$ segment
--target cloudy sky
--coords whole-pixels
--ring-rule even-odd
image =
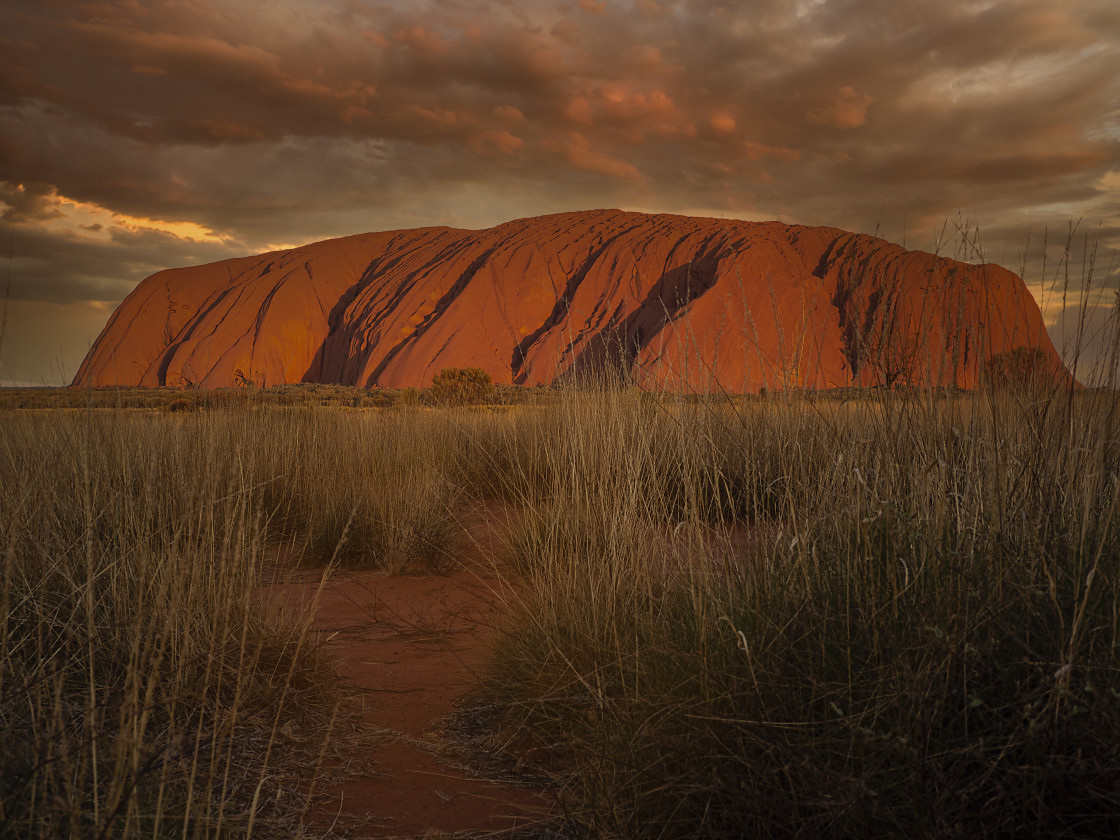
[[[476,228],[534,214],[605,207],[828,225],[879,235],[910,247],[955,254],[962,242],[940,233],[966,229],[985,259],[1025,272],[1060,342],[1082,310],[1043,289],[1055,274],[1069,226],[1078,221],[1073,277],[1081,278],[1085,237],[1098,242],[1093,283],[1104,292],[1120,284],[1120,6],[1116,0],[570,0],[3,0],[0,16],[0,310],[7,313],[0,353],[0,382],[67,382],[113,309],[140,279],[163,267],[195,264],[358,232],[439,224]],[[1086,303],[1091,323],[1102,318],[1102,298]],[[1044,234],[1049,247],[1047,274],[1040,272]]]

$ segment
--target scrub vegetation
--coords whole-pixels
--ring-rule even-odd
[[[898,388],[736,396],[651,394],[611,379],[533,390],[483,388],[486,404],[463,392],[477,374],[445,375],[451,391],[364,392],[325,385],[193,391],[32,392],[41,410],[4,410],[0,423],[0,835],[122,837],[308,836],[317,787],[342,771],[330,760],[339,743],[364,737],[306,614],[283,612],[268,601],[269,584],[289,573],[359,566],[394,573],[438,573],[456,563],[463,512],[491,499],[516,512],[507,551],[495,568],[514,581],[503,633],[481,690],[504,709],[492,740],[550,783],[570,831],[593,838],[1114,836],[1120,828],[1120,400],[1116,386],[1081,388],[1043,372],[1026,353],[1003,358],[976,392]]]
[[[0,837],[131,837],[290,836],[316,795],[303,781],[318,762],[328,733],[354,730],[329,662],[319,656],[308,632],[309,614],[282,620],[265,606],[262,590],[276,561],[267,536],[272,513],[257,477],[256,432],[247,414],[211,420],[108,412],[8,414],[0,425],[0,748]]]
[[[1120,612],[1120,405],[1114,392],[996,390],[967,395],[891,394],[848,401],[776,397],[742,404],[668,405],[623,392],[564,400],[540,471],[548,480],[526,503],[526,525],[514,548],[531,593],[519,612],[491,673],[491,687],[515,702],[508,724],[554,768],[576,820],[600,837],[1107,836],[1120,827]]]
[[[1084,836],[1115,828],[1120,817],[1120,510],[1120,402],[1114,389],[1036,388],[1030,381],[968,393],[896,391],[680,399],[613,384],[564,389],[525,406],[335,411],[246,400],[191,412],[96,410],[9,413],[0,425],[3,596],[0,605],[0,777],[3,831],[25,836],[211,836],[293,832],[314,793],[300,785],[342,726],[331,667],[307,633],[308,616],[280,618],[261,593],[283,563],[372,565],[391,572],[438,570],[454,562],[458,513],[471,498],[503,499],[522,512],[503,571],[523,582],[485,688],[508,705],[499,736],[552,778],[571,821],[595,837],[978,835]]]

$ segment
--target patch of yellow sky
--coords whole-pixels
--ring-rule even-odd
[[[227,244],[237,241],[237,236],[219,232],[196,222],[153,218],[122,213],[92,202],[85,202],[54,192],[45,198],[46,205],[36,224],[43,231],[80,239],[109,241],[118,233],[156,232],[190,242],[205,244]],[[299,243],[269,243],[263,246],[262,251],[284,250],[297,247]],[[16,188],[22,192],[25,188],[20,185]]]
[[[1030,248],[1039,248],[1044,237],[1048,243],[1045,276],[1031,276],[1029,267],[1022,279],[1038,303],[1048,328],[1053,328],[1071,305],[1111,308],[1115,303],[1116,290],[1109,281],[1120,267],[1101,255],[1120,244],[1103,240],[1096,229],[1103,220],[1120,221],[1112,208],[1120,197],[1120,170],[1109,170],[1093,184],[1099,194],[1097,199],[1087,205],[1083,203],[1057,203],[1030,208],[1022,213],[1025,218],[1042,220],[1060,218],[1068,219],[1068,227],[1058,229],[1034,226],[1036,239],[1030,243]],[[1068,256],[1062,252],[1068,246]],[[1094,218],[1102,221],[1093,224]]]
[[[137,232],[155,231],[193,242],[206,243],[219,243],[227,241],[231,238],[195,222],[169,220],[129,215],[111,210],[95,203],[80,201],[55,193],[48,197],[49,210],[39,225],[43,230],[88,239],[111,239],[115,231]]]

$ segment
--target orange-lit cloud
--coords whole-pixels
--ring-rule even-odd
[[[500,120],[516,123],[520,123],[525,121],[525,114],[518,108],[513,106],[503,105],[499,105],[494,107],[494,114]]]
[[[566,118],[573,122],[588,125],[592,123],[593,119],[593,113],[591,104],[584,96],[576,96],[567,103],[564,108],[563,113]]]
[[[393,36],[396,41],[420,52],[432,55],[440,55],[448,52],[448,46],[439,33],[430,31],[420,26],[413,26],[409,28],[398,30]]]
[[[491,148],[507,154],[512,154],[523,148],[525,144],[522,139],[505,130],[488,130],[478,135],[475,142],[477,150],[484,151]]]
[[[744,155],[751,161],[759,161],[769,157],[777,160],[791,163],[799,160],[801,156],[799,151],[781,147],[773,147],[747,140],[743,144]]]
[[[15,233],[14,287],[21,299],[110,302],[156,268],[365,230],[440,224],[480,227],[518,216],[604,205],[674,212],[703,208],[880,233],[914,247],[932,248],[944,220],[960,211],[984,225],[985,257],[1016,267],[1028,233],[1075,215],[1100,220],[1104,266],[1120,248],[1120,7],[1114,0],[1055,0],[821,3],[625,0],[408,0],[256,3],[249,0],[50,0],[10,0],[0,5],[0,217]]]
[[[725,111],[717,111],[711,115],[709,122],[713,130],[720,134],[733,134],[736,130],[737,124],[733,116]]]
[[[570,132],[563,137],[547,140],[541,145],[547,150],[556,154],[578,169],[610,177],[640,182],[646,180],[639,171],[632,163],[613,157],[591,146],[591,142],[583,135],[577,132]]]
[[[82,239],[110,240],[122,233],[155,232],[191,242],[213,244],[227,241],[230,237],[219,234],[207,227],[192,221],[173,221],[118,213],[94,203],[75,200],[53,192],[36,197],[36,216],[39,228],[44,232]],[[17,199],[28,190],[22,185],[17,185],[7,196],[0,196],[0,217],[7,218],[15,208],[15,203],[4,199],[13,196]]]
[[[851,86],[845,86],[840,88],[838,96],[832,104],[809,112],[807,116],[811,121],[847,129],[859,127],[865,123],[868,109],[874,101],[874,97],[857,93]]]

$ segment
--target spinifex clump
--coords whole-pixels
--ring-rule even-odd
[[[304,624],[281,621],[267,610],[261,589],[268,566],[267,511],[252,477],[252,454],[227,446],[246,417],[217,421],[108,413],[5,416],[0,432],[0,743],[0,835],[26,837],[116,837],[261,835],[292,836],[307,806],[306,771],[316,765],[339,701],[330,670],[313,649]]]
[[[1009,387],[964,394],[874,393],[842,400],[777,395],[762,401],[664,403],[654,411],[642,396],[620,391],[567,396],[547,494],[530,502],[527,529],[516,545],[533,586],[491,673],[495,687],[518,700],[524,739],[547,752],[573,813],[598,836],[631,837],[1104,836],[1120,827],[1120,642],[1120,404],[1114,391],[1073,392],[1052,385],[1047,392]]]

